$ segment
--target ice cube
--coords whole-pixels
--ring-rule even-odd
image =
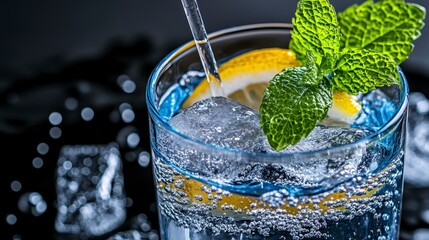
[[[233,100],[221,97],[212,97],[196,103],[190,107],[179,113],[170,120],[170,124],[180,132],[186,135],[204,142],[226,148],[246,151],[251,152],[260,152],[262,144],[266,141],[259,123],[259,112],[240,104]]]
[[[330,127],[317,126],[310,135],[294,146],[291,146],[279,153],[294,153],[286,158],[279,158],[271,163],[256,163],[252,155],[247,155],[226,153],[214,148],[205,148],[191,145],[176,136],[161,128],[158,129],[157,145],[165,158],[182,168],[202,176],[208,176],[236,183],[243,183],[251,181],[264,182],[270,182],[274,184],[298,184],[312,186],[323,184],[329,185],[331,180],[337,182],[352,177],[357,173],[357,169],[366,153],[366,147],[364,143],[357,144],[343,151],[327,151],[305,156],[295,153],[319,150],[350,143],[366,136],[367,132],[352,128]],[[180,132],[204,142],[219,146],[252,152],[267,152],[278,155],[270,146],[260,127],[259,113],[232,100],[219,97],[214,97],[197,103],[177,115],[170,120],[170,124]]]
[[[58,161],[56,185],[57,195],[57,214],[55,222],[55,229],[60,233],[72,235],[82,239],[103,235],[117,228],[125,221],[126,215],[124,184],[121,161],[118,148],[115,144],[109,145],[87,145],[65,146],[61,149],[60,155]]]
[[[285,149],[280,153],[289,153],[304,152],[320,150],[334,147],[354,142],[364,137],[370,133],[363,130],[353,128],[343,127],[316,126],[314,130],[310,134],[295,145],[290,146]]]

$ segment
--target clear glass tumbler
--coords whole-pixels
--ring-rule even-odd
[[[175,50],[159,63],[149,79],[146,95],[150,118],[151,143],[161,232],[161,239],[337,239],[398,239],[403,181],[403,163],[408,93],[407,83],[399,68],[402,85],[382,88],[362,97],[363,112],[358,118],[359,126],[366,135],[357,141],[321,150],[311,150],[299,153],[286,154],[272,153],[251,153],[224,148],[204,143],[178,132],[168,123],[168,119],[181,109],[181,104],[192,90],[192,85],[204,76],[199,57],[193,42],[189,42]],[[210,39],[215,54],[220,64],[238,54],[256,49],[273,47],[288,48],[291,25],[274,23],[242,26],[228,29],[211,34]],[[387,103],[388,107],[380,110],[380,103]]]

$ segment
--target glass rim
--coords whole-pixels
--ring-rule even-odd
[[[355,149],[363,144],[366,144],[380,140],[379,136],[389,131],[389,129],[399,123],[407,108],[408,102],[408,97],[409,89],[407,81],[399,65],[398,70],[400,77],[400,98],[398,106],[392,118],[383,125],[376,131],[356,141],[350,143],[328,148],[312,151],[288,153],[267,153],[249,152],[227,148],[206,143],[200,140],[192,138],[176,130],[166,121],[160,116],[154,99],[155,93],[156,81],[163,72],[176,57],[195,46],[195,41],[189,41],[172,51],[167,55],[156,65],[149,78],[146,88],[146,101],[149,113],[149,117],[153,118],[156,123],[159,124],[176,138],[180,139],[184,142],[197,145],[202,151],[221,151],[226,154],[238,155],[255,159],[256,162],[279,163],[279,159],[283,160],[288,159],[304,158],[322,154],[328,154],[333,151],[338,152],[346,151],[350,149]],[[210,41],[226,35],[242,32],[274,29],[285,30],[292,30],[292,24],[288,23],[261,23],[259,24],[251,24],[227,28],[222,30],[216,31],[208,35]]]

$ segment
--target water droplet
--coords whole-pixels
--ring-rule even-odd
[[[56,112],[52,112],[49,116],[49,122],[53,125],[59,125],[62,121],[62,115],[60,113]]]
[[[47,205],[43,198],[39,193],[35,192],[29,192],[23,194],[18,201],[18,208],[24,213],[31,213],[35,216],[39,216],[43,214],[46,210],[47,209]]]
[[[127,143],[130,148],[134,148],[139,144],[140,140],[140,138],[138,134],[136,133],[132,133],[128,135],[127,139]]]
[[[110,121],[114,123],[118,123],[120,120],[120,115],[118,111],[112,111],[109,116]]]
[[[49,132],[49,134],[53,139],[57,139],[61,137],[62,133],[61,129],[57,127],[52,127]]]
[[[128,208],[132,206],[133,204],[133,199],[129,197],[127,197],[126,200],[126,207],[128,207]]]
[[[37,152],[42,155],[44,155],[48,153],[49,149],[49,148],[48,144],[44,143],[39,143],[41,144],[38,144],[37,148]]]
[[[421,213],[421,219],[427,223],[429,224],[429,209],[426,210]]]
[[[122,75],[118,76],[117,80],[117,84],[120,86],[127,80],[131,79],[130,78],[129,76],[125,74],[120,74]]]
[[[71,161],[64,161],[63,166],[64,169],[66,170],[70,170],[72,168],[72,164]]]
[[[125,123],[129,123],[133,121],[135,117],[134,111],[130,109],[125,109],[125,110],[121,112],[123,113],[121,115],[122,119]]]
[[[429,239],[429,230],[427,229],[417,229],[414,233],[413,238],[411,239],[416,240],[425,240]]]
[[[150,232],[149,236],[149,240],[158,240],[159,238],[158,234],[155,232]]]
[[[89,93],[91,90],[91,85],[86,81],[81,81],[83,82],[79,82],[78,86],[78,90],[82,93]]]
[[[135,159],[136,161],[137,155],[136,153],[132,151],[133,152],[127,152],[125,155],[125,159],[130,162],[134,161]]]
[[[135,127],[131,126],[127,126],[125,127],[119,131],[116,138],[116,142],[122,147],[127,147],[128,145],[128,139],[130,134],[137,132],[137,130]]]
[[[136,83],[135,85],[134,81],[128,79],[123,82],[122,87],[123,91],[127,93],[132,93],[134,92],[136,88]]]
[[[16,180],[11,182],[11,187],[12,191],[17,192],[19,192],[21,190],[22,186],[22,184],[18,181]]]
[[[8,214],[6,217],[6,222],[10,225],[14,225],[17,221],[17,217],[13,214]]]
[[[125,103],[120,104],[119,109],[119,110],[121,113],[125,110],[128,109],[132,109],[132,106],[128,103],[125,102]]]
[[[94,111],[90,108],[88,107],[84,107],[86,108],[83,108],[81,112],[81,116],[84,121],[91,121],[93,119],[94,115]]]
[[[143,167],[147,167],[149,165],[150,159],[150,154],[148,152],[144,151],[139,154],[139,156],[138,161],[139,165]]]
[[[76,109],[78,105],[78,101],[74,98],[72,97],[70,97],[65,100],[65,105],[66,109],[71,110],[69,111],[74,110]]]
[[[42,167],[44,163],[43,159],[39,157],[35,157],[32,162],[33,167],[37,169],[41,168]]]

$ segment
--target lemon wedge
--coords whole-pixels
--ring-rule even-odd
[[[231,59],[220,66],[218,70],[221,77],[225,95],[228,97],[256,110],[258,110],[262,100],[263,93],[269,82],[274,76],[285,68],[299,66],[300,62],[296,60],[295,54],[291,50],[276,48],[266,48],[251,51],[240,55]],[[181,107],[186,108],[196,102],[211,96],[208,82],[204,78]]]
[[[362,108],[360,103],[358,102],[357,97],[349,94],[345,92],[333,91],[333,102],[332,106],[328,111],[328,117],[333,120],[349,124],[353,123]]]

